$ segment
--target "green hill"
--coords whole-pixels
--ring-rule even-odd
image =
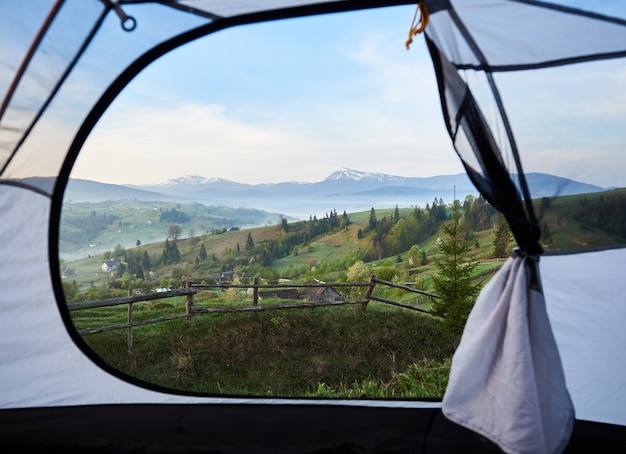
[[[181,237],[187,238],[208,233],[215,230],[273,225],[279,221],[281,215],[254,209],[209,206],[198,203],[185,204],[159,201],[144,201],[123,199],[100,202],[90,202],[78,203],[66,202],[63,206],[60,229],[59,249],[61,258],[67,261],[72,261],[110,251],[118,244],[127,249],[136,246],[138,241],[142,244],[147,244],[164,241],[168,234],[169,225],[177,224],[182,228]],[[183,213],[179,222],[167,214],[175,213]]]
[[[246,210],[208,208],[198,204],[186,206],[172,206],[147,203],[131,205],[125,200],[102,205],[71,206],[63,216],[60,250],[69,249],[68,238],[81,238],[69,220],[73,217],[106,216],[116,216],[98,233],[100,252],[79,260],[63,260],[75,272],[71,278],[81,288],[106,285],[112,277],[100,269],[104,259],[113,257],[128,250],[148,254],[152,267],[145,272],[156,288],[163,277],[171,276],[202,281],[207,275],[224,271],[247,269],[248,273],[263,268],[268,279],[315,277],[331,282],[342,280],[348,267],[358,260],[363,260],[374,268],[383,265],[393,265],[405,271],[409,280],[418,275],[427,276],[432,270],[432,259],[437,253],[435,242],[438,235],[436,231],[398,251],[381,255],[381,242],[388,240],[389,232],[377,239],[378,232],[368,229],[370,212],[349,213],[350,224],[318,235],[310,235],[311,221],[288,222],[288,235],[284,230],[279,217],[263,212],[252,213]],[[538,200],[535,207],[543,229],[542,243],[547,251],[566,251],[574,249],[590,249],[626,244],[626,220],[622,219],[625,212],[626,188],[606,192]],[[177,210],[189,217],[179,225],[188,236],[175,241],[180,257],[177,264],[161,265],[168,223],[160,218],[168,210]],[[500,266],[502,259],[492,256],[496,217],[493,213],[486,228],[472,230],[476,258],[482,261],[484,270]],[[426,263],[411,267],[405,263],[408,250],[413,244],[422,252]],[[387,220],[393,226],[394,209],[375,211],[380,224]],[[250,235],[257,253],[251,254],[244,249]],[[401,219],[410,218],[413,208],[398,209]],[[263,223],[262,227],[238,228],[246,222],[250,225]],[[203,246],[208,257],[205,261],[199,259]],[[269,261],[261,263],[264,247]],[[141,245],[134,246],[139,238]]]

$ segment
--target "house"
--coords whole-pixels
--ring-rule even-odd
[[[294,287],[290,289],[282,289],[266,290],[258,292],[261,299],[278,298],[280,299],[295,300],[299,299],[299,292]]]
[[[208,277],[213,280],[218,284],[229,284],[233,280],[235,276],[235,272],[233,271],[224,271],[224,272],[212,274],[209,274]]]
[[[305,289],[302,293],[302,298],[309,301],[318,302],[328,302],[341,301],[341,294],[337,290],[332,287],[311,287]]]
[[[107,260],[102,262],[102,264],[101,268],[103,272],[111,272],[117,268],[117,264],[116,264],[115,260]]]
[[[75,274],[75,270],[67,266],[64,266],[61,270],[61,276],[62,278],[66,278],[73,277]]]

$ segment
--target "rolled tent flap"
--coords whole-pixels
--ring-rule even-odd
[[[459,346],[453,358],[451,373],[442,408],[444,415],[453,421],[482,435],[496,443],[507,453],[559,453],[565,449],[572,433],[575,415],[573,405],[566,387],[565,378],[558,349],[550,325],[543,295],[537,276],[538,257],[513,255],[482,291],[469,317]]]
[[[482,291],[469,317],[458,348],[453,358],[450,379],[442,404],[443,413],[451,420],[488,438],[508,453],[560,453],[566,448],[571,436],[575,417],[573,404],[567,389],[561,360],[547,314],[539,273],[540,231],[511,127],[492,73],[498,70],[515,70],[511,61],[501,61],[496,36],[501,35],[513,43],[527,39],[528,29],[523,36],[513,36],[496,21],[487,21],[495,27],[472,28],[466,24],[467,15],[486,14],[481,8],[463,9],[462,3],[449,0],[426,1],[431,18],[425,34],[437,77],[444,119],[454,146],[469,176],[479,191],[507,220],[519,249]],[[528,46],[521,45],[520,68],[528,69],[567,60],[570,50],[538,56],[539,60],[528,59],[523,53]],[[579,17],[571,11],[553,11],[549,14],[554,18],[560,15],[569,22],[596,25],[596,18]],[[540,5],[528,2],[496,2],[500,8],[517,9],[520,15]],[[489,120],[482,112],[489,107],[500,115]],[[515,48],[505,54],[515,61]],[[600,51],[591,49],[587,55],[590,59]],[[483,33],[491,37],[489,41],[480,40]],[[489,97],[473,95],[474,90],[482,94],[489,93]]]

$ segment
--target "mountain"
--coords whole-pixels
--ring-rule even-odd
[[[449,203],[455,198],[462,200],[468,195],[478,197],[478,192],[465,173],[427,177],[407,177],[365,172],[342,167],[323,180],[315,183],[290,182],[255,184],[246,184],[219,178],[207,178],[196,175],[187,175],[158,184],[146,185],[126,185],[120,186],[72,179],[66,190],[65,198],[74,201],[98,201],[121,198],[135,198],[139,200],[155,200],[189,202],[198,202],[209,205],[253,208],[305,219],[312,215],[322,216],[334,209],[340,212],[364,211],[373,208],[382,208],[416,206],[424,207],[435,199]],[[608,189],[544,173],[528,173],[527,178],[533,198],[596,192]]]
[[[134,187],[96,182],[90,180],[76,179],[70,179],[66,188],[64,199],[74,202],[96,202],[108,200],[135,199],[148,201],[152,200],[169,201],[167,202],[191,201],[166,192],[158,192]]]

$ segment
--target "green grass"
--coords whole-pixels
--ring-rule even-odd
[[[242,395],[296,397],[312,396],[353,397],[442,397],[447,381],[447,368],[457,340],[442,333],[440,320],[423,314],[371,302],[365,310],[358,306],[272,311],[256,313],[207,314],[197,315],[191,320],[178,320],[133,328],[133,352],[127,351],[127,330],[107,332],[85,336],[87,344],[109,364],[123,372],[146,381],[174,389],[224,395]],[[114,307],[107,316],[104,310],[91,319],[75,315],[75,322],[80,327],[86,324],[124,322],[126,311]],[[162,313],[152,306],[156,303],[142,303],[147,307],[141,312],[136,312],[135,319],[142,317],[150,318]],[[180,314],[182,303],[174,303]]]

